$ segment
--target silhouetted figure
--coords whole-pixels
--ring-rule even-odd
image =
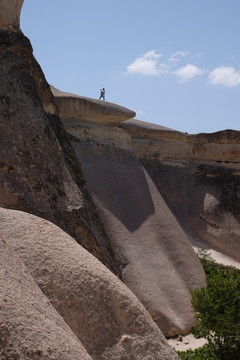
[[[103,99],[104,102],[105,100],[105,89],[103,88],[101,89],[100,90],[100,95],[99,100]]]

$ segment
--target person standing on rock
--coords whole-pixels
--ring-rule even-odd
[[[100,95],[99,99],[100,101],[102,97],[103,101],[105,101],[105,89],[103,88],[101,89],[100,90]]]

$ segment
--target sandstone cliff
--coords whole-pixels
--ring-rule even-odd
[[[86,189],[80,166],[64,130],[58,118],[53,96],[43,74],[32,53],[32,49],[29,40],[20,32],[0,31],[0,100],[1,104],[0,111],[0,154],[1,158],[0,169],[0,206],[28,211],[52,221],[71,234],[74,238],[114,271],[118,272],[112,253],[111,247],[100,220],[96,212],[90,196]]]
[[[1,269],[0,280],[3,293],[1,300],[0,355],[4,360],[13,357],[57,359],[66,358],[96,359],[169,360],[179,358],[166,342],[161,331],[168,335],[185,333],[196,323],[192,311],[190,290],[205,285],[205,277],[200,263],[189,242],[198,238],[239,260],[239,185],[240,139],[239,132],[230,130],[213,134],[190,135],[133,119],[135,112],[118,105],[63,92],[49,86],[40,67],[33,56],[30,41],[20,32],[19,19],[22,1],[0,1],[0,203]],[[121,278],[122,283],[110,270]]]
[[[200,240],[220,251],[238,260],[240,236],[239,221],[239,162],[240,158],[239,131],[228,130],[213,134],[188,135],[177,131],[133,119],[121,122],[119,126],[109,128],[108,123],[97,125],[95,120],[78,118],[73,122],[71,116],[71,106],[66,118],[66,104],[63,97],[68,94],[58,92],[59,114],[67,131],[70,135],[77,156],[81,163],[88,187],[92,195],[113,246],[114,251],[121,265],[123,280],[143,303],[165,334],[185,333],[194,325],[194,319],[191,313],[191,298],[188,290],[204,285],[204,277],[201,267],[192,250],[189,241],[194,242]],[[61,100],[65,104],[64,115],[61,111]],[[170,287],[170,291],[166,291],[166,282]],[[170,207],[176,218],[169,212]],[[176,267],[176,273],[170,270]]]
[[[191,240],[200,240],[239,261],[240,257],[240,195],[239,191],[240,185],[240,131],[226,130],[211,134],[203,134],[191,135],[182,133],[169,129],[165,129],[149,124],[134,120],[122,122],[121,127],[131,135],[132,146],[160,192],[188,235]]]
[[[3,360],[12,358],[79,359],[154,359],[165,360],[178,358],[175,352],[168,345],[161,332],[137,298],[108,270],[93,257],[97,257],[111,269],[120,275],[120,268],[91,196],[86,186],[81,167],[66,133],[59,119],[54,98],[39,66],[33,56],[30,41],[20,32],[18,15],[21,8],[14,8],[21,3],[0,1],[1,5],[9,16],[7,24],[0,23],[0,102],[0,150],[1,160],[0,183],[0,205],[4,208],[22,210],[40,216],[40,221],[22,212],[11,212],[11,210],[2,210],[1,225],[1,270],[0,279],[2,292],[1,300],[0,355]],[[69,237],[44,219],[48,219],[67,231],[74,239]],[[77,242],[85,246],[93,255],[88,254]]]
[[[145,170],[132,150],[130,137],[126,132],[118,128],[110,128],[80,124],[72,126],[67,124],[66,128],[72,136],[72,142],[77,156],[82,165],[88,188],[91,192],[110,240],[116,256],[122,268],[122,278],[124,282],[137,296],[145,306],[164,333],[170,335],[187,332],[196,323],[192,312],[190,290],[204,285],[204,274],[201,266],[194,252],[183,231]]]

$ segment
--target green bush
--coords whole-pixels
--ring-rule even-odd
[[[218,360],[218,359],[210,347],[206,345],[207,346],[204,346],[194,350],[181,351],[177,351],[177,353],[182,360]]]
[[[182,352],[179,353],[181,359],[202,359],[235,360],[240,359],[240,271],[232,267],[227,267],[217,264],[203,253],[201,253],[200,258],[206,274],[207,286],[203,288],[192,291],[192,300],[194,308],[196,312],[196,316],[199,322],[199,326],[194,331],[195,336],[207,338],[209,345],[194,351]]]

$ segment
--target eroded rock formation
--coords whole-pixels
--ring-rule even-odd
[[[222,131],[211,134],[203,134],[191,135],[182,133],[169,129],[165,129],[149,124],[134,120],[129,120],[121,124],[121,128],[125,129],[131,136],[132,147],[151,177],[160,192],[186,231],[190,239],[200,240],[231,257],[239,261],[240,257],[240,136],[240,131],[228,130]]]
[[[90,356],[66,324],[67,322],[82,340],[95,359],[117,359],[122,356],[127,359],[177,359],[175,352],[169,347],[160,331],[152,321],[147,312],[130,291],[102,265],[92,261],[87,252],[82,253],[81,247],[71,238],[64,250],[59,233],[54,237],[50,224],[48,236],[41,239],[43,247],[41,254],[39,242],[32,236],[34,232],[29,222],[34,223],[33,218],[27,219],[28,213],[22,218],[29,231],[21,238],[22,228],[17,232],[17,217],[15,213],[9,221],[10,228],[16,229],[15,244],[6,231],[7,245],[1,242],[2,257],[1,270],[1,288],[3,292],[1,311],[3,322],[0,335],[1,355],[4,360],[14,357],[55,359],[70,358],[90,359]],[[21,32],[4,31],[0,33],[0,79],[1,83],[0,98],[1,102],[0,113],[0,145],[1,161],[0,184],[0,206],[7,208],[24,210],[55,222],[70,233],[93,254],[117,273],[119,273],[109,241],[86,186],[82,174],[81,168],[66,134],[58,118],[53,96],[41,70],[32,55],[31,45]],[[32,238],[33,250],[25,246],[25,252],[29,257],[26,262],[39,285],[47,295],[61,315],[65,316],[65,322],[49,304],[29,274],[25,275],[26,271],[9,248],[10,241],[16,250],[24,248],[24,239],[29,242]],[[73,288],[66,287],[64,295],[57,291],[62,285],[67,272],[69,277],[65,282]],[[36,224],[35,232],[45,234],[41,224]],[[40,258],[47,261],[41,264],[35,260]],[[52,273],[56,273],[56,278],[47,277]],[[59,258],[58,246],[63,251]],[[68,270],[64,267],[64,261],[69,265]],[[82,285],[76,280],[81,274],[85,276],[78,278]],[[27,295],[19,298],[23,291]],[[51,256],[56,262],[48,261]],[[58,267],[62,272],[54,272]],[[12,276],[9,282],[8,273]],[[31,269],[30,264],[36,264]],[[13,260],[9,261],[11,255]],[[80,318],[76,319],[78,313]]]
[[[147,312],[138,300],[124,284],[96,259],[59,228],[45,220],[29,214],[12,210],[0,209],[0,234],[15,251],[51,303],[79,339],[93,359],[105,360],[122,358],[131,360],[156,359],[162,360],[177,359],[176,355],[168,345],[164,337]]]
[[[102,125],[113,126],[118,126],[122,121],[130,119],[135,117],[136,113],[133,111],[122,106],[104,101],[105,102],[98,101],[98,100],[81,96],[60,91],[52,86],[51,87],[52,92],[55,97],[56,103],[58,107],[59,115],[63,124],[71,124],[71,126],[77,125],[82,123],[86,123]]]
[[[80,166],[58,116],[53,96],[43,74],[32,53],[32,49],[29,40],[20,32],[1,31],[0,36],[0,79],[1,83],[0,92],[0,156],[1,160],[0,167],[0,206],[27,211],[48,219],[59,225],[108,266],[117,273],[117,268],[112,255],[111,247],[90,196],[86,189]]]
[[[26,268],[16,255],[14,251],[4,237],[0,237],[0,286],[1,290],[0,303],[0,356],[1,360],[16,359],[77,360],[91,360],[83,346],[64,321],[49,302],[48,298],[44,296],[42,292],[36,284]]]
[[[203,285],[204,277],[199,264],[194,255],[184,246],[185,242],[190,245],[186,238],[193,240],[201,240],[239,261],[240,230],[239,223],[239,151],[239,131],[228,130],[212,134],[191,135],[133,119],[121,123],[120,128],[94,125],[83,121],[71,122],[71,108],[69,108],[68,120],[64,119],[65,129],[73,136],[72,141],[76,154],[81,163],[90,190],[96,203],[115,252],[123,268],[122,276],[124,281],[141,300],[157,323],[161,323],[161,328],[165,334],[184,333],[195,323],[191,314],[191,300],[188,290]],[[169,295],[166,291],[163,295],[161,291],[166,278],[170,287],[176,289],[172,308]],[[185,235],[167,206],[172,210],[185,232]],[[165,294],[168,302],[168,312],[163,305]],[[167,266],[166,256],[168,252],[172,255]],[[177,275],[169,270],[177,265]],[[152,293],[149,288],[159,289]],[[187,309],[187,316],[181,309]],[[159,262],[156,266],[155,255]],[[142,168],[138,160],[139,158],[144,168]],[[181,281],[176,280],[180,275]],[[182,258],[184,248],[184,261]],[[165,260],[160,260],[162,255]],[[145,264],[142,268],[139,264]],[[153,181],[152,185],[149,175]]]
[[[188,240],[194,238],[210,243],[238,260],[240,235],[239,226],[239,132],[229,130],[213,134],[188,135],[174,130],[131,119],[136,113],[121,106],[62,92],[48,85],[39,65],[33,57],[31,45],[19,28],[19,17],[22,1],[0,1],[0,207],[14,210],[0,209],[1,263],[0,281],[3,296],[1,297],[0,356],[5,360],[10,358],[83,359],[109,360],[128,359],[170,360],[179,358],[165,341],[161,331],[169,335],[186,332],[196,323],[192,312],[190,290],[205,285],[203,270]],[[131,290],[109,271],[104,265],[117,274]]]
[[[130,136],[120,128],[112,128],[107,131],[101,127],[87,125],[71,126],[66,124],[67,131],[75,136],[72,141],[77,157],[81,163],[88,187],[93,197],[107,232],[116,256],[121,264],[123,281],[137,296],[145,306],[155,321],[166,335],[172,335],[179,333],[186,333],[196,322],[192,311],[190,291],[194,288],[204,286],[205,278],[201,265],[183,231],[148,175],[132,150]]]

